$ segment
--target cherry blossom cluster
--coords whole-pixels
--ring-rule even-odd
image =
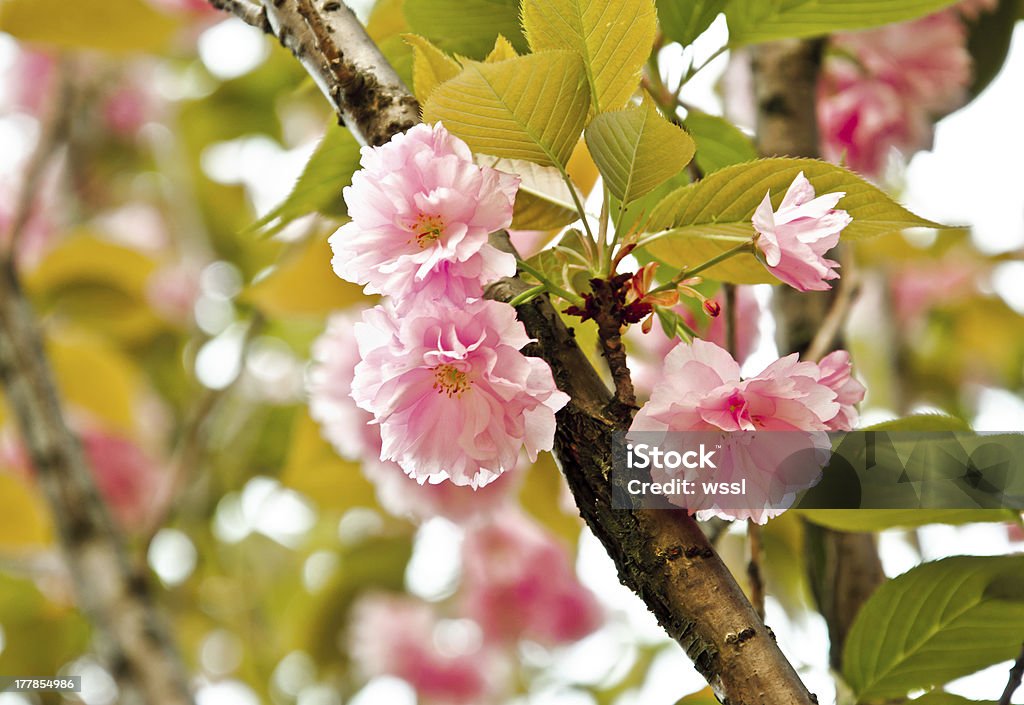
[[[519,178],[475,163],[468,147],[439,124],[417,126],[380,147],[363,149],[360,169],[344,192],[351,220],[330,237],[335,271],[344,279],[364,285],[366,293],[387,295],[390,300],[366,312],[353,328],[359,355],[349,388],[356,405],[370,415],[369,423],[380,431],[379,460],[394,462],[419,483],[447,481],[480,489],[517,465],[521,450],[532,460],[553,445],[556,413],[569,399],[557,390],[549,367],[542,361],[519,352],[530,340],[511,306],[482,298],[485,284],[516,272],[515,257],[490,245],[489,234],[510,225]],[[332,438],[347,432],[348,418],[334,420],[320,403],[320,417]]]
[[[819,85],[817,106],[822,152],[826,159],[836,162],[842,161],[852,169],[875,178],[883,175],[891,151],[895,148],[907,156],[930,145],[933,120],[963,104],[972,75],[964,18],[975,18],[979,12],[994,10],[996,0],[968,0],[957,6],[920,19],[861,32],[834,35]]]

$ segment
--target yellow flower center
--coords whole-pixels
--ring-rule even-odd
[[[472,382],[468,377],[467,373],[458,369],[450,364],[443,364],[434,368],[435,381],[432,386],[440,394],[446,394],[450,398],[454,396],[461,398],[462,395],[471,388]]]
[[[421,249],[424,249],[439,239],[444,232],[445,225],[443,220],[438,216],[421,214],[413,224],[412,229],[416,242]]]

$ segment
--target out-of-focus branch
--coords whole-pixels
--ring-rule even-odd
[[[119,703],[155,705],[192,705],[186,674],[170,636],[153,603],[146,575],[130,567],[121,537],[98,494],[80,445],[64,420],[52,374],[44,353],[39,327],[21,287],[12,259],[0,256],[0,375],[10,408],[16,418],[43,491],[52,508],[60,544],[74,582],[78,604],[94,625],[97,651],[121,690]]]
[[[756,95],[758,146],[762,156],[816,157],[820,155],[815,96],[825,40],[790,40],[755,46],[752,64]],[[860,608],[885,578],[873,535],[868,533],[845,533],[807,524],[809,573],[816,602],[829,627],[831,664],[837,668],[841,662],[845,638]],[[785,353],[798,352],[810,359],[819,359],[839,344],[839,333],[856,293],[856,281],[845,281],[849,272],[845,268],[838,288],[828,292],[814,293],[798,292],[788,287],[777,287],[775,294],[780,350]]]
[[[1013,694],[1020,688],[1024,674],[1024,645],[1022,645],[1022,649],[1020,654],[1010,670],[1008,681],[1002,694],[998,702],[999,705],[1010,705]]]
[[[6,250],[12,253],[16,252],[19,241],[33,214],[38,193],[53,159],[67,139],[72,125],[72,117],[74,113],[74,88],[67,61],[63,59],[58,62],[56,87],[51,112],[47,120],[43,121],[37,144],[25,167],[19,196],[14,208],[7,239]]]
[[[612,396],[545,295],[516,308],[530,336],[536,340],[524,352],[546,359],[558,385],[572,400],[559,414],[554,448],[583,518],[608,551],[619,571],[620,579],[642,598],[668,632],[686,651],[724,703],[769,703],[811,705],[814,700],[693,518],[681,511],[613,509],[610,477],[612,433],[627,427],[629,420],[616,412]],[[366,144],[380,144],[419,121],[416,102],[348,8],[334,1],[315,6],[310,0],[264,0],[273,33],[303,63],[356,136]],[[508,302],[531,287],[517,277],[491,285],[488,296]],[[494,244],[511,249],[507,236],[498,234]]]

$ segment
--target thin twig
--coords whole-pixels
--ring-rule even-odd
[[[273,34],[265,8],[261,5],[251,3],[246,0],[207,0],[214,8],[231,14],[248,24],[268,34]]]
[[[42,183],[53,158],[68,139],[74,111],[74,88],[67,62],[61,59],[57,68],[57,87],[49,119],[44,122],[37,145],[25,168],[20,192],[11,221],[7,243],[7,252],[14,253],[27,225],[31,219]]]
[[[835,341],[847,319],[860,290],[860,278],[850,247],[844,247],[842,251],[843,274],[829,308],[803,357],[807,360],[817,362],[834,349]]]
[[[747,530],[750,555],[747,571],[750,584],[750,598],[755,610],[763,621],[765,617],[765,589],[761,567],[762,552],[763,546],[761,527],[752,520],[748,520]]]
[[[1024,674],[1024,645],[1022,645],[1022,649],[1020,654],[1010,670],[1007,684],[998,702],[999,705],[1010,705],[1012,696],[1021,685]]]

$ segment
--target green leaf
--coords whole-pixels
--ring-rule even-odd
[[[906,705],[997,705],[996,701],[987,700],[983,701],[972,700],[961,696],[939,691],[935,691],[909,701],[908,700]]]
[[[473,151],[513,159],[521,159],[547,166],[565,167],[583,129],[589,104],[589,93],[583,61],[572,51],[548,51],[490,64],[471,63],[456,77],[439,86],[432,94],[423,109],[424,120],[428,122],[443,121],[448,130],[465,140]]]
[[[477,163],[509,173],[517,174],[521,180],[514,205],[512,229],[523,230],[554,230],[570,224],[579,218],[572,195],[560,172],[555,168],[541,166],[532,162],[497,158],[481,154]],[[586,198],[578,194],[581,202]]]
[[[520,29],[518,0],[404,0],[404,13],[410,29],[415,33],[427,38],[443,50],[451,54],[457,54],[475,59],[483,59],[491,50],[498,35],[503,35],[519,50],[525,50],[527,46]]]
[[[627,204],[645,195],[682,170],[693,158],[695,147],[694,142],[684,130],[665,119],[653,104],[646,100],[643,105],[598,114],[586,128],[585,135],[587,146],[606,184],[613,195]]]
[[[652,256],[674,267],[683,268],[695,266],[751,238],[754,233],[751,221],[754,211],[767,193],[771,193],[773,208],[777,208],[785,192],[799,172],[803,172],[819,195],[839,191],[847,193],[837,207],[847,210],[854,220],[843,232],[843,239],[858,239],[896,232],[909,227],[946,227],[912,214],[879,189],[848,170],[818,160],[786,158],[769,158],[727,167],[716,171],[700,181],[673,191],[654,209],[648,228],[651,232],[666,231],[648,240],[646,248]],[[706,278],[743,284],[772,283],[776,280],[753,256],[743,253],[705,271]]]
[[[759,156],[751,138],[730,122],[720,117],[694,111],[690,111],[684,122],[685,127],[696,143],[696,163],[701,172],[706,175],[725,167],[754,160]]]
[[[936,686],[1016,656],[1024,629],[1024,555],[989,557],[959,556],[921,565],[881,586],[862,608],[851,629],[844,648],[843,674],[860,700],[906,695],[911,690]]]
[[[651,52],[657,25],[653,0],[523,0],[523,24],[530,47],[535,52],[548,49],[569,49],[575,51],[583,58],[594,107],[597,112],[617,109],[625,105],[639,85],[641,70]]]
[[[3,0],[0,4],[0,30],[22,41],[35,42],[73,49],[93,49],[116,53],[147,51],[160,51],[166,48],[180,25],[173,18],[156,10],[152,5],[144,0],[45,0]]]
[[[315,212],[337,218],[345,216],[347,211],[342,195],[343,188],[351,184],[353,174],[359,167],[360,147],[347,129],[332,125],[328,129],[320,143],[314,151],[290,193],[283,202],[253,224],[250,228],[267,236],[274,235],[295,220]]]
[[[499,34],[496,39],[494,47],[485,59],[485,63],[494,63],[508,59],[515,58],[519,55],[515,48],[503,35]]]
[[[685,46],[690,44],[709,27],[719,13],[723,11],[729,0],[656,0],[657,11],[661,29],[668,38]]]
[[[729,0],[726,10],[731,45],[736,46],[789,38],[821,36],[840,31],[864,29],[918,18],[954,4],[955,0]]]
[[[970,423],[959,418],[943,414],[927,414],[917,414],[880,423],[857,429],[859,431],[903,431],[926,432],[957,431],[971,431]]]
[[[932,510],[918,509],[903,510],[899,509],[825,509],[821,510],[793,510],[812,523],[841,531],[858,532],[872,532],[901,527],[907,528],[935,524],[958,525],[970,523],[996,522],[1000,523],[1014,521],[1014,513],[1010,510],[991,510],[975,509],[971,510],[945,509]]]
[[[969,91],[972,97],[977,96],[988,86],[1002,68],[1008,54],[1019,8],[1024,8],[1024,4],[1008,0],[1002,0],[993,13],[983,11],[976,20],[967,23],[969,33],[967,47],[972,59],[972,71],[973,79]]]
[[[436,87],[442,83],[456,76],[461,70],[461,66],[427,39],[416,34],[406,34],[401,37],[413,48],[413,83],[415,96],[421,104],[425,102]]]

